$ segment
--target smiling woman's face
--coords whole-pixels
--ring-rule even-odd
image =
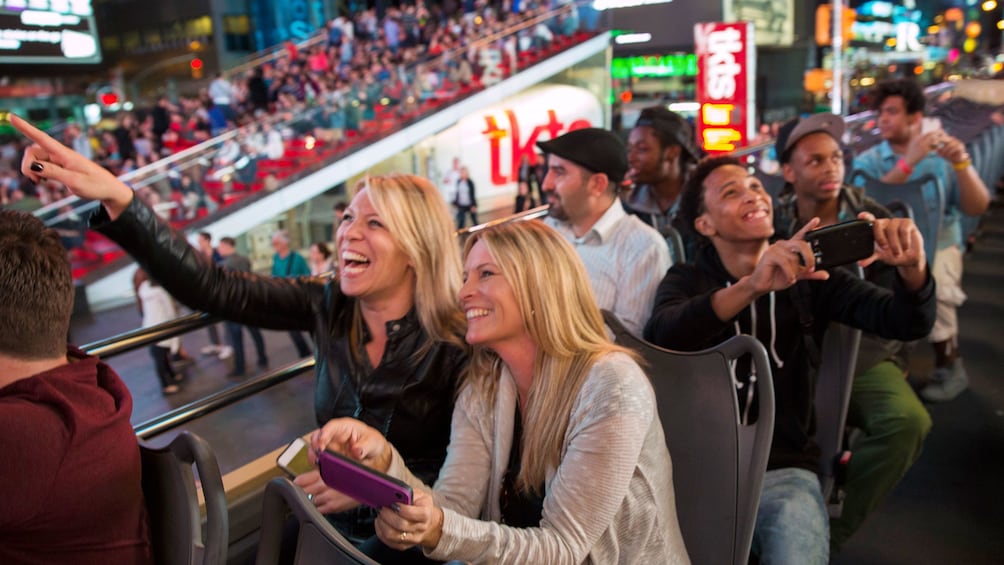
[[[468,320],[466,339],[471,345],[481,345],[496,351],[507,342],[525,339],[528,334],[512,287],[506,279],[483,241],[478,241],[471,248],[464,265],[464,283],[460,292],[460,304]]]
[[[339,273],[341,290],[347,295],[365,299],[372,298],[377,299],[399,293],[404,284],[414,295],[414,273],[408,257],[398,245],[372,203],[367,189],[363,189],[355,196],[345,212],[336,234],[336,243],[339,253]]]

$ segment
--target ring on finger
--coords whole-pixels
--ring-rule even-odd
[[[408,533],[402,531],[400,537],[400,541],[403,542],[407,541],[407,539]]]
[[[312,493],[308,493],[307,495],[308,501],[313,501],[314,496]]]

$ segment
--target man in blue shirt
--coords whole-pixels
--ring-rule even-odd
[[[305,259],[299,254],[291,250],[288,232],[281,230],[272,235],[271,242],[274,252],[271,274],[275,277],[295,277],[311,275],[309,267]],[[297,349],[300,358],[311,355],[311,350],[300,331],[293,330],[288,333]]]
[[[878,126],[884,140],[855,159],[854,168],[890,184],[900,184],[930,173],[941,180],[945,188],[945,211],[932,268],[932,273],[937,283],[937,320],[929,338],[935,349],[936,369],[929,384],[921,392],[921,397],[932,402],[949,401],[968,388],[968,376],[962,364],[957,345],[958,326],[956,309],[966,300],[961,285],[962,265],[962,240],[960,212],[973,216],[981,215],[989,205],[989,192],[975,169],[963,143],[939,129],[923,132],[921,128],[925,99],[920,85],[911,79],[898,79],[883,82],[876,86],[874,93],[874,107],[878,113]],[[932,191],[931,198],[937,197]]]

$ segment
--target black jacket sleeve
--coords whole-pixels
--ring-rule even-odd
[[[324,284],[322,280],[305,277],[288,279],[267,277],[224,269],[208,260],[188,243],[184,236],[159,220],[150,208],[135,198],[117,220],[111,221],[103,206],[89,219],[91,227],[114,241],[126,251],[175,298],[192,309],[201,310],[228,320],[262,328],[281,330],[314,330],[314,305],[321,302]]]
[[[928,271],[925,285],[916,292],[907,291],[897,273],[891,289],[883,288],[853,276],[840,269],[832,269],[828,280],[820,282],[813,287],[813,307],[817,319],[830,320],[841,322],[887,339],[908,340],[919,339],[929,334],[936,317],[936,297],[934,280]]]
[[[718,318],[711,305],[711,296],[722,287],[710,284],[692,264],[677,263],[670,268],[657,290],[652,315],[646,325],[644,332],[645,339],[659,346],[685,351],[693,351],[710,347],[721,342],[723,333],[728,331],[730,321],[723,321]]]

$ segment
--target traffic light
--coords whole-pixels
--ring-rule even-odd
[[[823,4],[817,7],[815,26],[815,39],[818,46],[828,46],[832,44],[832,31],[833,27],[832,12],[832,6],[829,4]],[[852,29],[853,25],[856,20],[856,13],[852,8],[844,7],[842,14],[842,25],[841,27],[843,40],[845,45],[849,42],[853,34]]]
[[[97,101],[103,109],[112,111],[117,110],[120,105],[123,102],[121,94],[111,86],[107,86],[98,90],[96,94]]]
[[[111,106],[117,104],[119,100],[116,93],[111,91],[107,91],[102,93],[99,97],[100,102],[105,106]]]
[[[203,69],[204,65],[202,59],[196,57],[191,60],[190,65],[191,71],[191,75],[193,79],[201,79],[203,75]]]

